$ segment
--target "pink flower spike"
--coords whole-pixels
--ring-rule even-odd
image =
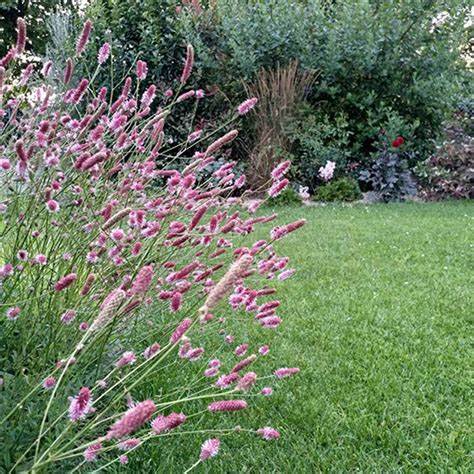
[[[148,71],[148,67],[146,62],[141,60],[138,60],[136,64],[136,74],[138,79],[143,80],[146,78]]]
[[[237,111],[239,115],[244,115],[254,108],[258,100],[255,96],[254,98],[248,99],[242,103],[238,106]]]
[[[126,351],[128,352],[124,352],[120,359],[115,363],[116,367],[121,368],[128,365],[132,365],[136,362],[136,358],[135,354],[131,351]]]
[[[190,327],[192,324],[192,320],[189,318],[185,318],[176,329],[173,333],[170,338],[170,342],[173,344],[177,343],[184,335]]]
[[[140,446],[141,440],[138,438],[130,438],[118,443],[118,448],[123,451],[127,451],[136,448],[139,444]]]
[[[18,307],[11,307],[13,308],[9,308],[6,312],[6,315],[9,320],[14,321],[17,319],[21,311],[22,310]]]
[[[268,345],[265,345],[259,348],[259,353],[263,356],[267,355],[268,354],[270,349]]]
[[[122,417],[113,424],[109,429],[106,436],[106,439],[110,440],[114,438],[119,439],[124,437],[138,430],[142,425],[148,421],[156,410],[156,406],[152,400],[146,400],[139,403],[125,412]]]
[[[184,67],[182,73],[180,80],[181,84],[185,84],[189,78],[191,74],[194,63],[194,49],[192,45],[188,43],[187,50],[187,54]]]
[[[56,283],[54,287],[55,291],[59,292],[67,288],[76,281],[77,277],[76,273],[72,273],[67,275],[62,278]]]
[[[42,385],[45,390],[49,390],[53,388],[56,384],[56,380],[53,376],[49,376],[44,380]]]
[[[273,391],[274,390],[270,387],[264,387],[263,389],[262,387],[261,394],[264,396],[268,396],[272,395]]]
[[[265,428],[258,429],[257,432],[263,439],[268,440],[277,439],[280,437],[280,433],[276,430],[274,428],[268,427],[263,427]]]
[[[186,416],[182,413],[172,413],[166,416],[162,415],[159,415],[152,421],[151,426],[155,434],[160,434],[171,430],[183,424],[186,420]]]
[[[83,454],[85,461],[90,462],[94,461],[96,460],[99,453],[102,449],[102,443],[98,442],[86,448]]]
[[[201,447],[200,460],[203,461],[209,458],[214,457],[218,454],[220,445],[220,440],[216,438],[214,439],[209,439],[204,442]]]
[[[300,372],[300,368],[281,368],[274,371],[274,375],[278,378],[282,378],[291,376]]]
[[[98,54],[98,62],[100,65],[106,62],[110,54],[111,49],[110,48],[110,44],[106,42],[100,48]]]
[[[212,403],[208,405],[208,410],[211,412],[230,412],[242,410],[247,408],[247,402],[244,400],[226,400],[224,401],[217,401]]]
[[[58,212],[60,209],[59,203],[56,201],[52,199],[51,199],[46,202],[47,209],[51,212]]]
[[[88,42],[92,28],[92,23],[90,20],[86,20],[83,26],[83,27],[82,31],[77,41],[76,46],[76,53],[79,57],[84,50]]]
[[[83,419],[90,413],[91,413],[95,410],[92,407],[92,398],[90,389],[87,387],[82,387],[79,392],[77,396],[69,398],[70,402],[69,411],[69,419],[73,422]]]

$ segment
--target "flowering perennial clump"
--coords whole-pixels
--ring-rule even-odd
[[[194,48],[188,44],[182,73],[172,88],[161,91],[156,85],[147,85],[148,65],[138,60],[130,76],[119,79],[112,91],[96,83],[100,67],[113,58],[111,46],[105,42],[97,52],[96,70],[89,78],[78,76],[80,58],[88,46],[94,25],[87,19],[76,43],[75,55],[61,64],[28,64],[22,70],[16,60],[25,48],[27,33],[25,21],[18,19],[18,41],[0,61],[0,346],[8,357],[3,357],[0,430],[6,431],[31,422],[11,449],[12,469],[48,470],[53,463],[64,472],[92,461],[104,468],[115,462],[124,464],[155,437],[172,435],[176,430],[197,437],[205,433],[231,433],[237,429],[222,412],[234,419],[245,416],[245,409],[273,391],[267,383],[296,373],[300,369],[267,367],[269,347],[259,339],[284,324],[276,291],[294,272],[287,257],[278,256],[274,243],[304,225],[304,220],[273,226],[265,238],[251,244],[249,235],[260,225],[267,225],[278,217],[257,212],[266,196],[245,188],[245,176],[238,172],[235,162],[225,161],[226,152],[239,134],[233,123],[259,104],[254,97],[243,102],[224,125],[208,132],[196,127],[183,142],[177,142],[171,120],[175,108],[185,112],[193,101],[205,99],[204,92],[186,88],[194,65]],[[283,162],[274,169],[266,194],[274,197],[288,185],[289,162]],[[203,442],[198,463],[217,455],[221,443],[217,437]],[[280,437],[273,427],[241,429],[270,440]],[[254,339],[239,328],[255,323],[259,337]],[[201,412],[216,428],[203,429]]]

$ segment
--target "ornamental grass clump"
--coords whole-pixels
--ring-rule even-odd
[[[243,428],[246,412],[271,393],[279,378],[297,373],[297,368],[281,368],[264,358],[270,349],[261,339],[281,324],[275,294],[282,281],[294,273],[288,258],[278,255],[273,243],[304,224],[303,220],[273,228],[266,239],[250,243],[250,235],[258,226],[273,221],[277,216],[254,214],[264,201],[244,186],[245,178],[235,170],[235,163],[223,161],[223,154],[238,134],[233,122],[256,105],[256,98],[245,101],[222,127],[182,143],[170,142],[167,118],[198,94],[184,87],[193,69],[194,50],[188,45],[181,75],[172,96],[152,85],[145,89],[140,82],[147,74],[147,64],[141,61],[111,91],[95,83],[100,68],[114,56],[107,42],[98,51],[96,69],[89,78],[74,77],[74,69],[87,47],[94,26],[87,20],[76,44],[76,54],[61,65],[47,62],[40,69],[28,64],[22,71],[16,60],[25,45],[26,25],[19,19],[17,44],[0,61],[0,352],[0,428],[3,462],[9,471],[70,472],[94,463],[94,469],[105,469],[114,463],[127,463],[152,441],[175,433],[196,438],[202,448],[190,462],[191,467],[218,454],[220,439],[208,437],[243,431],[267,439],[277,438],[274,428],[254,426]],[[284,189],[288,181],[282,178],[290,163],[284,163],[276,170],[267,186],[272,196]],[[213,173],[208,166],[218,160],[221,167]],[[187,164],[183,170],[175,166],[184,160]]]

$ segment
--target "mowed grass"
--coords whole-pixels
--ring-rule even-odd
[[[278,312],[285,322],[272,337],[271,366],[299,366],[302,370],[298,376],[277,385],[273,396],[257,401],[246,417],[239,414],[222,415],[222,425],[241,424],[245,427],[275,426],[283,436],[277,441],[264,441],[247,433],[223,437],[220,455],[198,467],[195,472],[230,473],[311,472],[472,472],[472,380],[469,373],[472,366],[473,206],[468,203],[402,204],[345,207],[339,206],[279,209],[281,223],[304,217],[309,221],[306,227],[278,244],[277,248],[291,257],[291,261],[300,271],[281,288],[282,309]],[[181,436],[157,442],[156,448],[145,448],[127,467],[134,472],[182,472],[195,461],[205,434],[197,437]]]

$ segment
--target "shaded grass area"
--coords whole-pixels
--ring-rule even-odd
[[[244,432],[223,437],[220,456],[196,468],[195,472],[343,472],[360,470],[366,472],[421,472],[472,471],[472,385],[468,370],[472,367],[473,205],[467,202],[434,204],[403,204],[344,207],[284,208],[279,210],[282,222],[304,217],[309,223],[301,232],[278,244],[278,249],[288,254],[299,271],[281,291],[283,324],[275,335],[270,357],[273,366],[300,366],[301,374],[276,388],[273,396],[259,401],[245,417],[237,414],[222,415],[222,425],[252,427],[273,426],[282,432],[279,441],[266,442]],[[178,437],[182,442],[165,438],[130,457],[129,472],[182,472],[197,459],[200,444],[206,437]]]

